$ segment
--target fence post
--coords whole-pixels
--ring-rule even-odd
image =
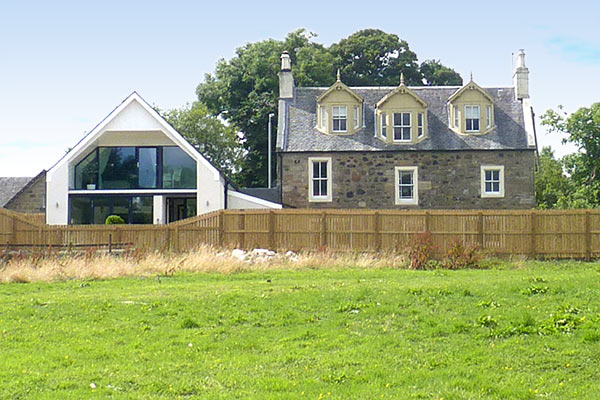
[[[481,249],[483,250],[484,248],[484,219],[483,214],[482,212],[478,212],[478,241]]]
[[[109,233],[109,238],[108,249],[108,253],[111,254],[112,252],[112,242],[113,244],[112,237],[112,233]]]
[[[585,214],[585,258],[588,263],[591,259],[591,230],[590,211],[586,209]]]
[[[375,237],[375,248],[377,252],[381,251],[382,242],[381,233],[381,226],[380,215],[378,211],[375,211],[373,215],[374,221],[373,220],[374,225]]]
[[[12,220],[12,240],[13,244],[16,244],[17,242],[17,221],[15,217],[13,215]]]
[[[320,246],[323,250],[327,245],[327,237],[326,239],[327,231],[327,225],[326,217],[327,219],[326,211],[322,211],[321,214],[321,223],[320,242]]]
[[[244,249],[245,247],[245,214],[242,212],[240,212],[239,215],[238,228],[240,240],[240,248]]]
[[[218,245],[221,249],[224,245],[224,212],[225,211],[221,210],[218,215]]]
[[[431,220],[430,214],[427,210],[425,213],[425,232],[430,232],[430,218]]]
[[[174,250],[175,252],[179,252],[179,225],[177,225],[175,226],[174,239]]]
[[[530,253],[530,257],[535,260],[536,254],[536,224],[535,211],[531,210],[531,216],[530,221],[531,227],[530,238],[531,236]]]
[[[269,230],[268,237],[269,249],[271,250],[275,250],[275,214],[273,210],[269,210]]]

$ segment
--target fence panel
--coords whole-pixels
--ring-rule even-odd
[[[490,254],[503,255],[511,254],[553,258],[600,258],[600,210],[554,210],[550,211],[528,210],[425,210],[406,211],[386,210],[235,210],[217,211],[166,225],[86,225],[52,226],[36,223],[39,217],[27,218],[16,212],[0,209],[0,242],[7,245],[95,246],[130,243],[136,248],[163,251],[167,250],[188,251],[202,244],[248,248],[268,248],[278,250],[305,250],[330,249],[338,251],[404,251],[417,234],[430,231],[437,253],[444,253],[457,241],[476,244]]]

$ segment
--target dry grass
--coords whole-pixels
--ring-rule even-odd
[[[191,271],[230,274],[245,271],[260,271],[276,269],[338,269],[352,267],[367,269],[390,268],[403,268],[407,265],[404,256],[397,254],[347,253],[319,252],[302,253],[287,257],[281,253],[264,260],[259,257],[249,257],[243,261],[231,256],[231,250],[223,250],[208,246],[201,246],[194,251],[182,254],[174,254],[153,252],[149,253],[136,252],[126,255],[99,255],[90,252],[83,254],[66,256],[56,254],[36,255],[15,257],[0,264],[0,283],[15,282],[56,281],[72,279],[106,279],[131,276],[171,275],[180,271]]]

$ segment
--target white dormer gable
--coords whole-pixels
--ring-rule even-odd
[[[149,113],[136,97],[140,97],[135,95],[131,102],[123,109],[105,126],[103,130],[108,131],[159,131],[164,129],[163,125],[154,117]]]

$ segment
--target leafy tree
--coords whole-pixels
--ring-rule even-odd
[[[196,101],[191,106],[160,112],[167,121],[206,157],[211,163],[230,176],[241,169],[241,162],[243,158],[244,150],[239,138],[237,129],[233,126],[228,126],[216,117],[210,114],[206,106]]]
[[[283,41],[271,39],[245,45],[237,49],[234,57],[229,60],[220,59],[213,74],[206,74],[204,82],[199,84],[196,91],[199,101],[205,105],[211,113],[238,127],[244,136],[243,143],[246,153],[236,177],[236,182],[246,186],[266,186],[267,130],[269,114],[277,112],[278,86],[278,74],[280,67],[280,56],[283,51],[289,51],[292,63],[292,71],[298,86],[329,86],[335,81],[336,69],[340,68],[343,81],[350,85],[386,85],[395,86],[399,84],[400,72],[404,73],[407,85],[423,85],[424,76],[419,67],[415,53],[410,50],[408,44],[396,35],[373,29],[362,30],[329,47],[313,42],[314,34],[301,29],[290,33]],[[425,81],[432,84],[441,84],[445,76],[450,83],[451,70],[438,63],[429,67]],[[276,119],[273,119],[273,135],[276,130]]]
[[[571,142],[578,146],[579,152],[565,157],[564,164],[567,173],[573,186],[569,202],[572,207],[595,207],[600,206],[600,103],[596,103],[589,107],[583,107],[570,115],[564,112],[559,105],[559,111],[549,110],[542,116],[542,124],[548,127],[550,132],[559,132],[569,135],[563,142]]]
[[[462,77],[452,69],[441,64],[440,60],[426,60],[420,65],[420,69],[425,85],[430,86],[462,86],[463,82]]]
[[[345,83],[356,86],[395,86],[399,84],[400,73],[403,72],[407,85],[422,85],[420,73],[416,54],[409,49],[409,44],[394,34],[389,34],[377,29],[366,29],[357,32],[331,46],[331,51],[338,59],[342,77]]]
[[[562,205],[563,206],[569,203],[569,196],[571,188],[569,181],[563,170],[563,164],[554,157],[554,153],[550,147],[543,147],[539,159],[539,168],[536,174],[535,187],[536,201],[539,208],[545,209],[556,208]]]

